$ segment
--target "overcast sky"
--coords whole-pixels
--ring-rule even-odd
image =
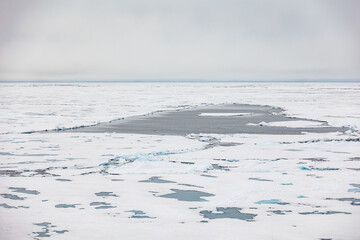
[[[360,1],[354,0],[184,0],[0,0],[0,80],[194,80],[263,80],[360,79]]]

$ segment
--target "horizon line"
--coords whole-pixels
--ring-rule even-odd
[[[226,83],[237,82],[250,83],[254,82],[255,83],[268,83],[266,82],[279,83],[283,82],[286,83],[292,83],[321,82],[328,83],[335,82],[333,83],[348,82],[360,82],[360,79],[346,79],[342,80],[336,79],[316,79],[312,80],[308,79],[286,80],[198,80],[200,79],[194,80],[142,80],[137,80],[0,80],[0,83],[213,83]]]

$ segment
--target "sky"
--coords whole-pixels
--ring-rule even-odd
[[[121,80],[210,80],[222,81],[273,80],[360,80],[360,1],[355,0],[196,0],[29,0],[0,0],[0,80]]]

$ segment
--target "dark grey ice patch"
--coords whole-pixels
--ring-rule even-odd
[[[142,180],[138,182],[154,183],[176,183],[173,181],[165,180],[161,179],[161,177],[160,177],[155,176],[151,177],[147,180]]]
[[[119,197],[117,195],[112,192],[99,192],[94,194],[97,196],[104,197],[111,197],[109,196],[115,197]]]
[[[58,178],[60,179],[56,179],[57,181],[68,182],[73,181],[70,179],[62,179]]]
[[[326,198],[326,200],[331,200],[346,201],[350,201],[351,203],[351,205],[358,206],[360,206],[360,199],[356,198]]]
[[[15,209],[22,208],[30,208],[26,206],[20,206],[14,207],[16,206],[11,206],[5,203],[1,203],[3,204],[0,204],[0,206],[6,208],[11,209],[11,208]]]
[[[204,188],[204,187],[190,184],[180,184],[182,183],[178,184],[179,185],[193,187],[200,188]]]
[[[344,161],[360,161],[360,157],[352,157],[347,160]]]
[[[310,128],[294,128],[266,126],[252,126],[247,123],[259,123],[263,121],[267,122],[282,121],[293,121],[304,120],[316,122],[321,122],[313,120],[297,118],[290,118],[281,113],[285,110],[281,109],[274,109],[270,106],[251,105],[239,104],[219,105],[209,106],[193,109],[185,109],[174,111],[163,111],[130,118],[117,120],[86,127],[71,129],[64,129],[64,131],[81,132],[106,132],[129,133],[135,133],[157,135],[179,135],[184,136],[192,133],[196,134],[207,133],[232,134],[238,133],[259,134],[301,134],[304,132],[317,132],[321,133],[328,132],[345,132],[347,129],[325,126]],[[221,113],[250,112],[255,113],[249,116],[240,117],[228,116],[224,117],[198,116],[205,111],[211,113]]]
[[[125,181],[122,179],[111,179],[111,181]]]
[[[348,212],[334,211],[328,211],[324,212],[314,211],[312,212],[301,212],[298,214],[305,215],[310,215],[314,214],[323,215],[341,214],[352,214]]]
[[[35,190],[28,190],[25,188],[9,187],[9,189],[14,190],[11,192],[25,193],[23,194],[37,195],[41,193]]]
[[[262,181],[266,181],[273,182],[273,180],[266,179],[256,178],[247,178],[250,180]]]
[[[254,221],[253,219],[258,215],[256,214],[246,213],[242,213],[241,211],[242,209],[241,208],[233,207],[217,207],[216,210],[216,211],[221,212],[223,213],[215,213],[212,211],[200,211],[200,214],[203,215],[204,218],[212,219],[229,218],[242,220],[247,221]]]
[[[3,196],[1,197],[13,200],[23,200],[27,198],[16,196],[18,195],[8,194],[0,194],[0,196]]]
[[[55,208],[74,208],[77,207],[75,206],[80,204],[78,204],[59,204],[55,205]]]
[[[174,198],[180,201],[209,201],[201,197],[208,197],[215,196],[214,194],[193,190],[185,190],[173,189],[169,189],[174,192],[169,194],[161,195],[158,197],[170,198]]]

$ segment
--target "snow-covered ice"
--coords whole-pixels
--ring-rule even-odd
[[[7,83],[1,85],[0,148],[0,239],[165,239],[239,239],[359,239],[360,233],[357,222],[360,216],[359,176],[360,166],[360,144],[358,128],[360,124],[360,83],[124,83],[73,83],[63,84]],[[308,133],[296,135],[218,134],[190,134],[186,136],[178,136],[108,133],[42,132],[27,134],[20,133],[42,130],[87,125],[161,111],[183,109],[224,103],[259,104],[285,108],[287,116],[310,119],[296,122],[304,127],[319,126],[313,120],[326,121],[330,126],[347,127],[348,132]],[[289,121],[280,126],[293,127],[294,121]],[[280,123],[267,123],[276,126]]]

